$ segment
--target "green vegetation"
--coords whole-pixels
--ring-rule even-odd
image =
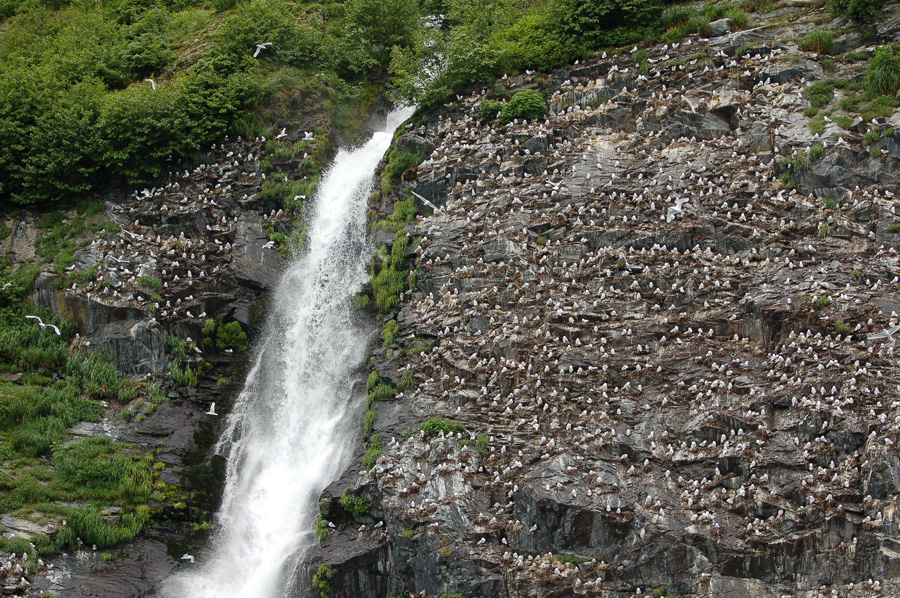
[[[364,427],[364,432],[366,436],[372,435],[373,427],[378,418],[378,413],[376,410],[368,409],[365,414]]]
[[[820,160],[824,155],[824,147],[820,144],[816,144],[804,151],[798,151],[794,157],[788,162],[796,172],[802,171],[807,169],[813,164]]]
[[[345,491],[339,501],[342,508],[351,514],[355,518],[357,518],[367,514],[372,506],[370,501]]]
[[[818,81],[809,85],[805,88],[803,93],[805,98],[809,101],[812,109],[819,110],[830,103],[834,96],[834,84],[829,81]]]
[[[835,321],[834,326],[836,332],[844,334],[851,332],[851,327],[842,320],[840,319]]]
[[[98,422],[106,411],[101,401],[129,402],[144,390],[138,383],[120,378],[114,365],[99,353],[68,349],[75,332],[74,325],[24,301],[34,281],[34,268],[11,273],[8,261],[0,264],[0,309],[0,371],[17,377],[14,382],[0,383],[0,458],[4,463],[4,475],[0,477],[0,513],[26,512],[66,520],[52,543],[45,535],[33,538],[36,554],[46,556],[61,548],[74,547],[77,539],[104,548],[137,535],[150,518],[149,503],[166,487],[158,480],[153,455],[143,455],[134,447],[100,436],[71,441],[70,427],[79,422]],[[61,328],[59,336],[23,317],[33,314]],[[117,517],[109,517],[103,510],[113,505],[123,509]],[[19,546],[12,540],[3,542],[8,547]]]
[[[500,119],[502,123],[507,123],[519,118],[532,120],[540,118],[546,114],[548,110],[546,103],[542,94],[536,90],[528,89],[516,93],[509,102],[503,105]]]
[[[900,222],[892,222],[894,223],[890,223],[887,227],[887,231],[891,233],[900,233]]]
[[[409,237],[404,233],[400,232],[396,236],[389,256],[384,245],[379,249],[372,267],[378,271],[372,274],[372,288],[377,310],[382,313],[390,313],[399,302],[399,296],[410,284],[412,274],[402,268],[409,246]],[[405,206],[400,206],[400,204],[412,205],[414,211],[414,205],[411,199],[395,203],[394,217],[405,210]],[[401,218],[392,222],[397,223],[407,219],[401,216]],[[405,204],[408,200],[411,204]]]
[[[482,434],[477,437],[475,445],[476,450],[483,458],[487,456],[489,452],[490,447],[489,438],[487,435]]]
[[[660,24],[663,31],[662,40],[668,42],[676,42],[686,36],[694,34],[708,36],[710,32],[709,25],[711,21],[727,18],[731,19],[733,27],[737,29],[746,28],[749,23],[749,17],[743,9],[735,4],[725,2],[723,3],[711,3],[701,8],[687,5],[675,5],[669,8],[662,16]]]
[[[637,43],[660,32],[659,15],[665,6],[663,0],[644,0],[636,2],[623,0],[550,0],[546,2],[518,2],[499,0],[448,0],[422,3],[424,14],[444,14],[444,28],[418,28],[412,35],[413,43],[408,46],[393,46],[390,69],[394,76],[393,88],[396,95],[426,107],[449,98],[454,89],[468,84],[490,82],[499,74],[535,69],[549,71],[590,55],[603,48]],[[434,68],[440,62],[442,69]],[[496,113],[484,115],[493,118]]]
[[[801,49],[806,51],[815,52],[822,54],[830,54],[833,41],[833,35],[829,30],[816,29],[807,34],[799,44]]]
[[[435,437],[442,433],[445,435],[452,434],[458,434],[466,431],[465,425],[455,422],[448,421],[437,418],[430,418],[419,426],[425,433],[427,437]]]
[[[163,284],[161,279],[157,277],[144,275],[146,276],[140,276],[137,281],[138,285],[149,288],[155,290],[162,288]]]
[[[408,528],[403,530],[401,534],[403,538],[408,540],[412,539],[415,535],[415,530],[410,528]]]
[[[824,309],[831,302],[829,294],[825,294],[817,298],[814,302],[814,306],[818,309]]]
[[[248,339],[239,322],[233,321],[226,324],[223,324],[218,327],[216,345],[221,350],[247,351],[248,345]]]
[[[396,319],[392,319],[384,323],[383,328],[382,337],[383,341],[382,345],[386,347],[394,343],[395,338],[400,329],[399,324]]]
[[[4,43],[0,50],[0,194],[0,202],[25,204],[75,201],[113,180],[144,184],[159,175],[170,156],[185,156],[226,134],[250,136],[262,134],[273,125],[271,105],[301,96],[315,98],[326,114],[325,126],[343,129],[359,126],[359,105],[368,103],[393,49],[413,43],[419,22],[415,0],[356,0],[310,3],[297,0],[214,0],[210,5],[199,0],[145,2],[138,0],[100,0],[96,2],[34,2],[3,0],[0,4]],[[273,42],[254,59],[255,46],[263,40]]]
[[[839,16],[847,16],[859,22],[869,22],[879,10],[886,4],[886,0],[829,0],[828,6],[834,15]]]
[[[410,169],[416,168],[424,159],[424,156],[396,148],[392,148],[388,155],[381,179],[381,190],[383,195],[386,196],[390,194],[392,190],[392,181],[400,178],[403,173]]]
[[[322,541],[326,539],[331,535],[332,531],[329,526],[329,522],[320,515],[317,519],[316,524],[315,532],[315,536],[317,540]]]
[[[170,362],[168,370],[169,378],[179,386],[190,387],[197,387],[199,383],[198,373],[192,369],[190,365],[180,366],[174,361]]]
[[[479,105],[479,110],[482,120],[487,121],[492,121],[500,117],[501,112],[504,106],[503,102],[484,100]]]
[[[331,590],[332,592],[330,581],[335,576],[335,569],[327,564],[323,562],[318,567],[312,578],[311,585],[313,590],[318,592],[321,598],[331,598]]]
[[[879,47],[868,61],[865,82],[867,96],[871,99],[881,96],[894,96],[900,88],[900,42]]]
[[[380,434],[373,434],[370,439],[369,446],[364,456],[363,462],[366,469],[369,470],[374,466],[377,459],[382,453],[382,443]]]

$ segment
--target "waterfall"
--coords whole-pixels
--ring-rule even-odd
[[[353,372],[363,361],[368,342],[368,333],[352,324],[352,299],[366,280],[371,251],[367,240],[366,213],[375,168],[390,144],[394,129],[411,114],[410,108],[390,113],[385,132],[375,133],[367,143],[353,150],[341,150],[318,188],[308,234],[308,251],[286,270],[275,294],[264,337],[243,390],[227,420],[219,448],[229,453],[222,507],[216,517],[217,527],[209,553],[189,569],[173,576],[164,586],[163,595],[170,598],[273,598],[283,595],[290,574],[313,541],[319,493],[343,471],[355,450],[362,425],[363,397],[353,398]]]

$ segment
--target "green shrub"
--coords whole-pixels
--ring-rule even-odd
[[[394,398],[394,390],[388,383],[380,382],[374,386],[368,394],[370,401],[379,400],[388,400]]]
[[[335,569],[327,564],[321,562],[313,576],[311,583],[312,589],[319,593],[320,598],[330,598],[332,589],[331,587],[330,580],[335,576]]]
[[[482,120],[486,121],[493,121],[499,117],[504,106],[503,102],[484,100],[479,105],[479,110]]]
[[[414,375],[412,369],[405,369],[401,375],[401,378],[397,385],[397,390],[402,392],[408,390],[413,386],[414,382]]]
[[[802,50],[824,54],[830,54],[833,41],[833,36],[831,32],[827,30],[816,29],[806,35],[799,45]]]
[[[489,438],[487,435],[481,434],[476,439],[475,447],[478,452],[483,458],[486,457],[489,451]]]
[[[139,277],[137,281],[138,285],[146,287],[152,289],[157,290],[162,288],[163,284],[162,280],[157,277],[146,275]]]
[[[548,109],[543,95],[537,90],[528,89],[516,93],[509,102],[503,105],[501,113],[501,122],[506,123],[519,118],[523,119],[534,120],[542,117],[547,114]]]
[[[178,385],[186,387],[197,387],[199,383],[199,379],[197,373],[192,369],[190,365],[185,365],[183,369],[175,362],[171,362],[169,365],[168,371],[170,379]]]
[[[216,321],[212,318],[207,318],[204,322],[202,330],[202,335],[206,338],[211,338],[215,334],[216,328]]]
[[[329,525],[329,522],[320,515],[317,517],[315,533],[317,540],[322,541],[326,539],[331,535],[332,531]]]
[[[407,170],[418,166],[424,160],[424,156],[404,150],[393,148],[389,152],[381,178],[382,184],[381,189],[384,196],[390,195],[392,188],[391,183],[402,175]]]
[[[364,428],[364,432],[366,436],[372,435],[373,427],[378,418],[378,413],[376,410],[368,409],[365,415]]]
[[[351,494],[347,491],[345,491],[339,501],[342,508],[351,514],[354,518],[358,518],[368,513],[371,507],[371,502],[361,497]]]
[[[399,325],[396,319],[392,319],[384,323],[382,332],[383,346],[386,347],[394,343],[395,338],[400,329]]]
[[[868,61],[865,82],[867,96],[871,98],[884,95],[894,96],[900,88],[900,44],[895,43],[879,47]]]
[[[466,429],[464,425],[457,422],[448,421],[437,418],[430,418],[420,425],[420,427],[428,437],[434,437],[442,433],[445,435],[465,432]]]
[[[843,15],[847,16],[859,22],[867,22],[871,20],[877,12],[881,10],[885,4],[887,0],[829,0],[828,5],[833,14],[838,16]]]
[[[239,352],[247,350],[248,346],[248,339],[239,322],[233,321],[227,324],[223,324],[218,327],[216,345],[221,350],[231,349]]]
[[[172,356],[180,358],[186,357],[191,349],[189,347],[189,343],[185,340],[175,336],[167,336],[166,343]]]
[[[834,85],[827,81],[819,81],[809,85],[805,88],[803,93],[805,98],[810,102],[811,106],[817,110],[822,108],[830,103],[834,96]]]
[[[892,222],[894,223],[890,223],[887,227],[887,231],[891,233],[900,233],[900,222]]]
[[[374,466],[378,458],[382,453],[382,443],[380,434],[375,433],[370,439],[369,446],[364,456],[363,462],[366,469],[369,470]]]

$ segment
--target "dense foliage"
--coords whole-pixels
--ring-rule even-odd
[[[287,88],[304,90],[338,111],[340,102],[351,103],[363,94],[389,56],[390,47],[409,43],[418,19],[415,0],[352,0],[322,4],[288,0],[216,1],[210,7],[198,0],[81,0],[45,3],[0,0],[0,18],[4,18],[0,53],[0,202],[26,204],[70,201],[116,179],[138,184],[157,178],[169,160],[186,155],[226,134],[260,134],[265,123],[260,109]],[[270,43],[257,51],[257,44]]]
[[[164,497],[167,486],[158,480],[157,468],[152,455],[143,455],[133,448],[101,436],[73,441],[69,429],[78,422],[98,422],[106,411],[102,401],[128,402],[143,391],[139,384],[119,377],[114,365],[99,354],[69,347],[76,330],[71,322],[54,317],[46,308],[39,308],[26,301],[37,269],[31,268],[12,272],[8,261],[0,259],[0,373],[5,374],[0,386],[0,459],[6,464],[0,478],[0,513],[42,513],[68,522],[59,532],[53,544],[45,535],[32,539],[42,555],[77,544],[77,538],[101,548],[135,536],[150,518],[149,499]],[[103,509],[114,505],[121,509],[121,518],[104,516]],[[44,323],[58,326],[60,334],[28,317],[36,314]]]
[[[417,43],[407,46],[394,46],[391,65],[397,95],[406,98],[416,98],[426,105],[448,98],[455,88],[472,83],[483,83],[504,72],[517,72],[525,69],[552,70],[592,54],[600,48],[640,42],[660,32],[659,17],[665,6],[664,0],[551,0],[537,3],[524,0],[433,0],[422,3],[424,11],[443,16],[443,27],[425,27],[416,31]]]

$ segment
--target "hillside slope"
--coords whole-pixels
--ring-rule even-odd
[[[731,33],[727,23],[715,23],[712,34],[591,59],[551,75],[525,74],[459,95],[452,103],[413,118],[395,148],[426,159],[383,188],[380,219],[414,201],[424,213],[396,233],[378,232],[385,247],[374,262],[373,296],[385,317],[384,347],[372,353],[366,456],[323,495],[321,537],[311,595],[350,596],[727,596],[867,596],[900,594],[896,503],[900,490],[900,371],[894,346],[900,308],[900,134],[892,97],[872,100],[880,46],[900,34],[896,4],[866,37],[817,8],[795,3],[758,16],[749,30]],[[539,89],[550,105],[547,116],[503,123],[494,104],[526,89]],[[803,49],[828,31],[830,55]],[[390,275],[399,294],[394,309],[382,286]],[[297,592],[309,592],[306,575]]]

